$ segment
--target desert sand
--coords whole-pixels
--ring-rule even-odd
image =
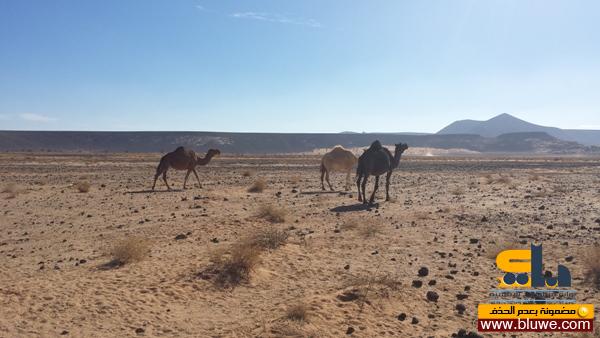
[[[586,258],[600,235],[600,160],[584,158],[498,158],[404,157],[392,178],[392,202],[383,202],[384,189],[379,190],[377,206],[368,209],[357,203],[355,186],[351,192],[320,192],[319,156],[221,156],[199,170],[201,187],[192,175],[187,190],[180,190],[185,172],[169,171],[169,182],[176,190],[169,193],[160,181],[155,192],[149,191],[160,154],[18,154],[0,153],[0,174],[3,189],[0,198],[0,337],[280,337],[343,337],[349,333],[354,337],[448,337],[462,330],[476,331],[476,304],[486,301],[500,274],[494,265],[495,254],[504,249],[528,248],[530,242],[543,243],[546,267],[553,271],[559,263],[570,268],[579,302],[600,304],[600,294],[586,278]],[[273,227],[290,235],[279,247],[262,250],[249,278],[236,285],[219,285],[214,274],[215,257],[226,257],[244,238]],[[138,260],[121,265],[110,264],[115,245],[129,238],[141,239],[150,250]],[[259,210],[268,204],[285,213],[283,223],[259,217]],[[259,178],[266,184],[262,193],[246,191]],[[331,176],[336,189],[343,189],[343,174]],[[76,185],[89,181],[89,191],[81,193]],[[429,291],[436,293],[438,299],[426,299]]]

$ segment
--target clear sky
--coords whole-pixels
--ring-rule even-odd
[[[501,113],[509,113],[534,123],[569,128],[600,128],[600,1],[554,0],[412,0],[329,1],[325,0],[282,1],[168,0],[0,0],[0,129],[53,130],[158,130],[312,132],[366,131],[371,132],[434,132],[457,119],[486,119]]]

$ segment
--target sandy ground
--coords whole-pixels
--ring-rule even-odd
[[[378,207],[367,209],[357,204],[355,186],[351,192],[321,193],[317,156],[222,157],[199,169],[201,188],[191,176],[188,189],[167,192],[161,182],[156,193],[148,192],[160,154],[112,154],[92,155],[0,154],[0,176],[4,187],[17,184],[0,195],[0,337],[126,337],[130,336],[195,337],[297,336],[340,337],[353,330],[352,337],[448,337],[462,329],[475,332],[476,304],[486,301],[500,273],[494,265],[494,253],[507,248],[527,248],[531,241],[544,242],[544,262],[553,270],[558,263],[569,266],[579,301],[600,304],[600,294],[584,279],[584,257],[600,236],[600,163],[598,159],[518,158],[405,158],[393,176],[391,202],[384,202],[381,188]],[[271,226],[290,233],[286,245],[264,252],[248,283],[225,289],[198,275],[212,264],[209,258],[235,245],[243,237]],[[107,267],[114,244],[133,235],[151,242],[151,252],[144,260],[118,267]],[[258,208],[270,203],[286,210],[285,222],[273,224],[256,216]],[[305,305],[305,321],[288,320],[287,310],[294,305]],[[263,193],[247,193],[247,189],[258,177],[267,181]],[[170,172],[170,184],[181,189],[184,172]],[[80,193],[73,185],[83,180],[91,183],[90,192]],[[343,175],[333,175],[336,188],[342,189]],[[426,299],[428,290],[438,293],[437,303]],[[428,268],[428,276],[418,277],[420,267]],[[464,314],[457,312],[457,304],[465,305]]]

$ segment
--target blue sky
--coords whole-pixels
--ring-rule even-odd
[[[284,1],[108,0],[4,0],[0,2],[0,129],[51,130],[193,130],[286,132],[335,132],[344,131],[389,132],[400,131],[435,132],[456,119],[486,119],[505,112],[535,123],[570,128],[600,128],[600,1],[506,0],[333,1],[323,0]]]

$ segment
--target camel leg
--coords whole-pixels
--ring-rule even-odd
[[[322,164],[321,169],[321,178],[322,190],[325,190],[324,182],[324,178],[326,170]]]
[[[163,181],[164,181],[166,185],[168,190],[170,191],[171,189],[169,185],[168,186],[167,177],[167,171],[164,171],[162,175]]]
[[[361,187],[361,181],[362,177],[361,175],[357,175],[357,179],[356,183],[358,192],[358,201],[361,202],[362,202]]]
[[[351,170],[347,171],[346,179],[345,190],[345,191],[349,191],[350,189],[350,185],[351,177],[350,179],[351,174]]]
[[[191,169],[188,169],[186,174],[185,177],[183,187],[183,189],[186,189],[186,184],[189,176],[191,172]]]
[[[375,184],[374,189],[371,195],[370,199],[369,204],[372,205],[374,201],[376,192],[378,190],[379,180],[379,176],[375,176]]]
[[[389,191],[390,183],[391,179],[392,171],[389,171],[386,176],[386,201],[388,201],[390,200]]]
[[[161,173],[157,172],[154,177],[154,183],[153,181],[152,191],[156,190],[155,189],[156,182],[158,178],[161,175],[159,174]]]
[[[368,173],[367,175],[364,175],[362,183],[362,193],[363,203],[366,204],[367,204],[366,193],[366,185],[369,177]]]
[[[327,170],[325,173],[325,177],[330,189],[330,191],[334,191],[334,190],[330,182],[329,177],[329,173]]]
[[[202,185],[199,179],[199,177],[194,167],[192,170],[192,171],[194,174],[197,180],[199,187],[203,186]]]

